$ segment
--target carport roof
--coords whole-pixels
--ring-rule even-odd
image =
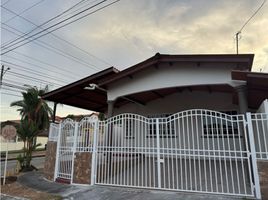
[[[104,70],[72,83],[52,91],[47,93],[42,96],[43,99],[55,102],[72,106],[96,111],[101,112],[105,112],[107,105],[107,96],[105,91],[96,89],[97,90],[85,90],[84,88],[88,86],[92,83],[97,84],[101,82],[104,77],[107,78],[112,77],[120,71],[115,68],[111,67]]]
[[[232,79],[235,80],[246,81],[247,86],[248,104],[250,108],[252,108],[257,109],[260,105],[265,99],[268,99],[268,73],[251,72],[239,71],[233,71],[232,74]]]

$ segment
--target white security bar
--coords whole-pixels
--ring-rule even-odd
[[[268,160],[268,113],[257,113],[255,114],[251,114],[253,131],[254,135],[255,145],[256,149],[256,153],[257,159],[262,160]]]

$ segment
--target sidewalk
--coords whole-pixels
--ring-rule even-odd
[[[33,152],[32,157],[44,157],[46,152],[45,150],[41,151],[37,151]],[[6,160],[16,160],[18,155],[23,153],[10,153],[12,154],[8,154],[8,159]],[[5,161],[5,157],[1,157],[1,161]]]

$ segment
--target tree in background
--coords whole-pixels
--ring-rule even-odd
[[[30,168],[31,165],[32,153],[38,145],[37,146],[35,142],[38,134],[49,126],[49,120],[52,115],[52,109],[48,105],[40,96],[44,94],[48,91],[48,86],[44,87],[46,88],[40,90],[36,87],[28,87],[26,91],[22,93],[23,99],[18,101],[12,102],[10,106],[15,106],[20,107],[16,110],[19,111],[21,116],[21,124],[18,130],[18,134],[24,142],[24,152],[23,157],[18,158],[19,162],[23,164],[22,167]]]

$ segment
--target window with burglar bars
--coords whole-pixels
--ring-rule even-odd
[[[238,124],[232,123],[232,121],[231,120],[236,118],[236,116],[231,116],[233,115],[237,115],[237,111],[219,111],[222,113],[215,113],[217,112],[209,113],[205,112],[204,111],[202,120],[203,122],[203,137],[206,138],[239,138],[243,137],[239,134],[238,128]],[[223,115],[225,114],[230,115],[230,120],[220,118],[225,118]]]

